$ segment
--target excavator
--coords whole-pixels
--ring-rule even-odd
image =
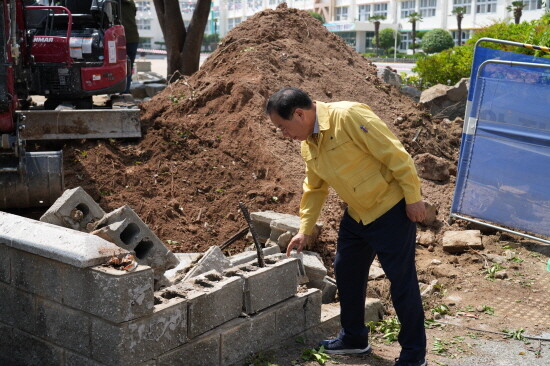
[[[124,29],[120,22],[120,0],[79,0],[43,1],[39,3],[33,0],[0,0],[0,209],[50,206],[64,191],[62,151],[27,151],[29,141],[112,138],[132,138],[141,137],[138,109],[101,109],[94,106],[93,97],[97,95],[122,93],[126,88],[128,65]],[[29,101],[32,96],[41,96],[45,99],[43,109],[33,108]]]

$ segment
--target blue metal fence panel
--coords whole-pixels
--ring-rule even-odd
[[[550,237],[550,69],[530,66],[518,66],[489,63],[482,69],[480,77],[476,78],[478,67],[488,59],[499,59],[550,64],[549,60],[508,52],[477,47],[470,88],[471,95],[469,113],[466,118],[461,149],[456,187],[451,212],[478,218],[504,226]]]

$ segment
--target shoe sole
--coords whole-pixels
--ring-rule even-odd
[[[369,354],[372,350],[371,345],[368,345],[366,348],[362,349],[351,349],[335,350],[331,350],[325,349],[323,353],[340,355],[349,354]]]

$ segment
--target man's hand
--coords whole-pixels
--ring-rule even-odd
[[[293,237],[289,243],[286,253],[287,257],[289,257],[291,253],[292,249],[296,249],[299,254],[310,239],[311,236],[300,233],[299,233]]]
[[[414,222],[421,222],[425,220],[426,216],[426,209],[425,204],[422,200],[412,204],[407,204],[406,207],[406,212],[409,219]]]

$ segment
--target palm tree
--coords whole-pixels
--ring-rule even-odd
[[[522,16],[522,11],[526,4],[522,1],[513,1],[510,5],[506,7],[506,10],[513,13],[515,24],[519,24]]]
[[[375,37],[376,45],[377,53],[380,47],[379,36],[380,21],[384,20],[387,18],[383,15],[376,15],[375,16],[371,16],[368,20],[374,23],[375,31]]]
[[[457,7],[452,10],[452,15],[456,15],[458,32],[458,46],[462,46],[462,29],[461,25],[463,17],[467,10],[465,7]]]
[[[415,54],[416,44],[416,23],[422,21],[422,16],[420,13],[414,12],[408,15],[409,20],[408,20],[412,25],[412,44],[413,54]]]

